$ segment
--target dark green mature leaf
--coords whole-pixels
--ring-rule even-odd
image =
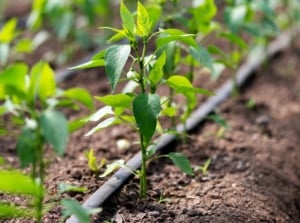
[[[106,70],[108,77],[112,90],[113,92],[120,78],[121,74],[122,71],[126,63],[131,51],[130,45],[114,45],[110,47],[109,47],[106,52],[105,54]]]
[[[90,94],[87,90],[82,88],[77,88],[77,87],[75,88],[71,88],[64,92],[64,96],[68,96],[67,97],[77,101],[81,103],[87,107],[92,110],[94,109],[94,105],[92,96]]]
[[[0,185],[0,190],[1,192],[10,193],[14,193],[28,195],[36,195],[37,191],[37,187],[35,183],[30,177],[23,174],[19,172],[10,170],[11,171],[5,170],[0,170],[0,180],[1,178]]]
[[[117,94],[113,95],[108,95],[101,97],[94,97],[106,105],[113,107],[113,108],[118,107],[130,108],[132,101],[132,97],[126,94]]]
[[[36,159],[36,152],[38,148],[40,139],[38,133],[34,130],[27,127],[24,127],[17,141],[17,143],[16,147],[18,156],[20,160],[21,166],[23,168],[34,162]]]
[[[157,85],[160,80],[162,79],[163,75],[163,68],[165,64],[166,60],[166,55],[165,50],[156,61],[153,66],[153,67],[150,72],[149,76],[149,80],[150,80],[152,86],[153,86]]]
[[[185,156],[181,153],[170,153],[166,156],[171,159],[174,164],[175,165],[180,168],[181,171],[189,175],[194,175],[193,170],[189,161],[186,156]]]
[[[211,56],[205,48],[200,45],[195,48],[196,47],[190,47],[189,50],[194,59],[198,61],[199,63],[205,67],[206,67],[212,72],[212,76],[214,76],[214,72],[213,60]]]
[[[53,71],[48,64],[49,63],[43,62],[39,62],[32,68],[31,72],[30,83],[30,87],[29,91],[30,91],[29,101],[33,102],[35,99],[37,95],[43,103],[46,99],[54,95],[56,91],[56,86],[55,75]]]
[[[64,217],[66,217],[71,215],[75,215],[79,222],[84,223],[90,223],[90,214],[100,212],[101,210],[100,208],[96,209],[92,209],[92,210],[82,207],[79,202],[76,201],[71,199],[63,199],[61,202],[62,205],[64,209],[63,212]]]
[[[226,32],[228,33],[223,32],[221,34],[220,32],[220,37],[226,38],[227,39],[231,42],[235,44],[241,48],[241,49],[245,49],[247,48],[247,44],[242,38],[237,35],[236,35],[233,33]]]
[[[130,12],[126,6],[123,1],[121,1],[120,8],[120,12],[123,28],[125,31],[129,36],[133,36],[134,34],[135,26],[134,19],[134,15]]]
[[[66,145],[68,137],[68,124],[66,119],[62,113],[57,111],[51,110],[47,110],[42,113],[39,120],[43,135],[45,137],[46,141],[52,145],[54,149],[59,155],[63,155]]]
[[[139,128],[140,132],[144,139],[147,146],[156,130],[157,118],[160,112],[161,108],[160,103],[160,99],[159,95],[155,94],[141,94],[137,96],[136,96],[134,100],[133,101],[133,111],[136,122]]]

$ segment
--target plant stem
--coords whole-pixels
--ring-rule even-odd
[[[44,179],[44,171],[45,165],[44,167],[43,152],[43,146],[40,146],[38,149],[38,153],[37,162],[39,165],[38,175],[36,179],[38,184],[38,189],[36,197],[36,217],[37,223],[42,223],[42,219],[43,203],[44,195],[43,191]]]
[[[141,149],[142,155],[142,164],[140,174],[140,191],[139,195],[140,199],[145,199],[147,195],[147,187],[146,170],[146,163],[147,159],[146,154],[147,145],[144,144],[144,142],[142,134],[140,134]]]

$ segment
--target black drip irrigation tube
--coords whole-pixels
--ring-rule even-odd
[[[253,55],[249,55],[247,60],[238,70],[236,74],[236,81],[238,86],[240,87],[245,84],[246,81],[263,62],[277,53],[288,47],[291,39],[291,35],[292,31],[278,35],[280,36],[268,45],[267,50],[258,52]],[[186,125],[187,130],[190,131],[203,122],[206,117],[222,102],[226,100],[231,95],[234,85],[231,79],[230,79],[221,86],[216,92],[216,96],[211,97],[197,109],[192,114],[187,120]],[[127,179],[131,176],[131,172],[125,168],[121,168],[96,191],[81,205],[85,208],[96,208],[100,206],[118,189],[122,186]],[[156,145],[156,151],[162,150],[176,138],[176,136],[172,134],[168,134],[161,137]],[[137,153],[125,164],[135,170],[141,167],[141,152]],[[73,214],[69,219],[66,220],[66,223],[81,223]],[[177,125],[177,132],[184,132],[184,125]]]

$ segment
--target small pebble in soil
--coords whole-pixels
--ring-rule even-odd
[[[156,218],[160,216],[160,212],[156,211],[150,211],[152,212],[148,212],[148,215]]]
[[[121,139],[116,142],[117,148],[118,150],[122,151],[127,150],[129,149],[131,144],[130,143],[127,139]]]
[[[82,172],[79,170],[75,170],[71,175],[72,178],[77,180],[81,180],[82,176]]]
[[[194,209],[189,209],[191,210],[187,210],[186,214],[190,217],[199,216],[203,214],[199,211]]]

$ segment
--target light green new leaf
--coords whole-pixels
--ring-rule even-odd
[[[189,80],[186,77],[178,75],[174,75],[169,78],[168,77],[167,83],[171,88],[175,89],[175,90],[177,93],[181,93],[187,96],[192,93],[197,93],[205,95],[212,96],[216,94],[208,90],[201,88],[193,87],[193,86]]]
[[[14,193],[28,195],[36,195],[37,191],[37,189],[36,185],[32,179],[28,176],[16,171],[0,170],[0,180],[1,178],[0,185],[0,190],[1,192],[10,193]]]
[[[114,117],[109,117],[111,118],[108,118],[102,121],[96,126],[89,131],[89,132],[85,134],[85,136],[89,136],[95,133],[96,132],[108,127],[122,123],[120,122],[122,121],[118,118]]]
[[[113,115],[114,113],[111,106],[104,106],[89,117],[88,118],[83,120],[84,122],[91,121],[95,122],[100,120],[102,118],[108,115]]]
[[[65,91],[63,95],[68,97],[69,98],[77,101],[81,103],[87,107],[91,110],[95,109],[94,108],[94,105],[92,96],[90,94],[87,90],[82,88],[79,88],[75,87],[77,88],[72,88]]]
[[[39,96],[40,99],[43,103],[49,97],[55,95],[56,90],[56,86],[55,75],[53,71],[50,67],[48,63],[44,62],[39,62],[32,68],[31,72],[30,83],[30,87],[29,92],[30,90],[30,96],[29,101],[32,102],[35,100],[36,96]]]
[[[189,175],[194,175],[193,170],[189,161],[186,156],[185,156],[181,153],[170,153],[166,156],[171,159],[174,164],[175,165],[180,168],[181,171]]]
[[[146,146],[149,143],[156,130],[157,118],[160,112],[161,108],[160,103],[160,99],[159,95],[155,94],[141,94],[137,96],[136,96],[134,100],[133,101],[133,113],[140,132],[144,138]]]
[[[68,69],[85,69],[99,67],[105,66],[105,60],[103,59],[100,59],[96,60],[91,60],[82,64],[75,66],[74,66]]]
[[[87,188],[85,187],[81,187],[68,184],[64,183],[60,183],[58,187],[58,190],[60,194],[67,192],[72,192],[83,193],[87,191]]]
[[[36,151],[38,148],[39,137],[36,131],[28,127],[24,127],[19,137],[18,138],[16,146],[18,156],[20,160],[21,166],[23,168],[34,162],[36,159]]]
[[[32,217],[31,212],[27,209],[29,208],[24,208],[12,205],[13,204],[0,203],[0,219],[16,218],[19,217]]]
[[[113,91],[114,91],[119,80],[123,69],[126,63],[131,51],[130,45],[114,45],[110,47],[106,50],[105,57],[106,66],[105,66],[108,77],[112,90]]]
[[[4,24],[4,25],[0,31],[0,43],[9,43],[14,39],[17,34],[16,30],[17,24],[17,20],[16,18],[12,18]]]
[[[59,155],[63,155],[67,143],[68,135],[68,124],[66,119],[62,113],[57,111],[51,110],[47,110],[42,113],[39,120],[42,131],[43,136],[45,137],[46,141],[52,145],[54,149]]]
[[[192,92],[193,87],[189,80],[186,77],[178,75],[172,75],[169,79],[168,77],[167,83],[171,88],[175,89],[176,92],[179,93],[183,94],[187,99],[188,101],[188,106],[189,108],[193,108],[196,104],[196,96],[194,92]],[[188,88],[191,91],[187,91]]]
[[[121,1],[120,8],[120,12],[123,28],[125,31],[129,36],[133,36],[134,34],[135,26],[134,19],[134,15],[130,12],[126,6],[123,1]]]
[[[117,94],[113,95],[107,95],[102,97],[96,96],[95,98],[100,101],[106,105],[110,106],[114,108],[119,107],[130,108],[132,100],[132,97],[126,94]]]
[[[75,215],[79,222],[84,223],[89,223],[91,222],[90,218],[90,214],[92,214],[99,213],[101,210],[101,208],[89,209],[82,207],[80,203],[74,200],[70,199],[63,199],[61,202],[62,205],[64,209],[63,212],[64,217],[70,216],[71,215]]]
[[[165,50],[156,61],[153,66],[153,67],[150,72],[149,76],[149,80],[150,80],[152,86],[158,85],[157,84],[162,78],[164,73],[163,72],[163,68],[165,64],[166,60],[166,55]]]
[[[147,9],[138,1],[137,12],[137,31],[136,29],[137,35],[138,35],[144,38],[148,36],[149,36],[151,30],[152,24],[152,20],[149,19],[151,19],[149,16]]]
[[[116,160],[118,161],[114,161],[113,163],[107,165],[106,168],[105,172],[101,175],[99,176],[101,177],[105,177],[112,173],[114,171],[125,166],[125,161],[123,160]]]
[[[12,95],[20,97],[25,97],[26,93],[26,77],[28,70],[28,68],[26,64],[20,63],[15,63],[0,73],[0,99],[4,99],[6,95],[8,95],[12,96]]]
[[[19,53],[29,53],[33,51],[34,47],[33,43],[31,39],[23,39],[19,40],[14,48],[15,51]]]
[[[161,30],[160,33],[162,34],[161,36],[157,38],[156,42],[157,48],[160,48],[169,43],[173,41],[178,41],[183,43],[189,46],[196,47],[198,47],[198,45],[194,38],[194,34],[188,34],[180,30],[176,29],[168,29],[164,30]]]

